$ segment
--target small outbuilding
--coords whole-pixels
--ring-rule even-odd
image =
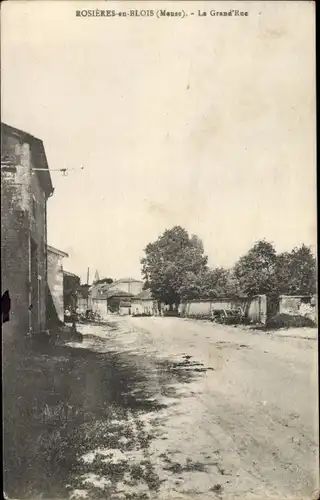
[[[158,315],[158,306],[157,302],[154,298],[150,289],[143,291],[136,296],[132,298],[131,302],[132,316],[149,316]]]

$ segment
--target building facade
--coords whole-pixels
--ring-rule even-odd
[[[125,315],[131,315],[131,302],[134,296],[130,293],[120,290],[108,290],[107,292],[96,297],[92,298],[92,309],[93,313],[99,316],[101,320],[107,320],[110,314]]]
[[[58,323],[64,321],[64,300],[63,277],[63,259],[69,256],[68,254],[51,246],[47,245],[47,277],[48,281],[47,300],[47,318],[48,326],[53,326]]]
[[[143,284],[144,286],[143,281],[132,278],[123,278],[113,282],[108,288],[108,293],[112,291],[122,291],[133,295],[137,295],[141,293],[143,289]]]
[[[10,319],[3,330],[3,340],[15,340],[30,334],[40,333],[46,329],[47,254],[47,201],[54,191],[46,157],[44,146],[41,140],[23,131],[2,123],[1,128],[1,225],[2,229],[1,240],[1,282],[2,294],[8,289],[11,300],[11,306]]]
[[[145,315],[149,316],[154,315],[159,315],[159,310],[157,301],[154,298],[151,291],[149,290],[145,290],[136,296],[132,298],[131,307],[132,315],[135,316]]]

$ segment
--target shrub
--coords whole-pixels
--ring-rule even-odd
[[[167,310],[169,311],[164,311],[163,315],[166,316],[174,317],[179,316],[179,314],[177,310],[171,310],[173,311]]]
[[[270,329],[288,328],[311,327],[316,327],[316,323],[311,319],[307,317],[303,316],[296,315],[282,314],[277,314],[267,320],[266,327]]]

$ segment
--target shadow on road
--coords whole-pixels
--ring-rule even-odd
[[[90,500],[97,498],[112,498],[112,488],[129,470],[125,462],[107,464],[98,456],[87,465],[79,458],[94,449],[102,447],[126,451],[137,447],[137,438],[128,419],[150,412],[156,412],[166,407],[158,402],[150,383],[150,373],[132,355],[112,352],[95,352],[89,349],[66,346],[50,346],[37,352],[31,350],[20,357],[18,353],[8,356],[4,352],[3,369],[4,388],[3,392],[4,414],[4,490],[10,497],[19,498],[50,498],[60,499],[69,497],[70,490],[81,487],[80,475],[98,472],[108,479],[108,489],[93,488],[90,493]],[[187,383],[197,374],[191,371],[204,368],[186,357],[179,363],[164,361],[155,363],[155,369],[158,373],[162,394],[166,394],[166,388],[174,381]],[[151,465],[146,464],[144,479],[149,489],[157,489],[159,485]],[[139,448],[148,448],[153,433],[144,431],[141,424],[138,433]],[[133,468],[130,472],[133,480],[135,472]],[[143,494],[136,498],[144,498]]]

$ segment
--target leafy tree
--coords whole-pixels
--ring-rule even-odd
[[[198,274],[195,273],[188,270],[182,278],[179,288],[180,300],[190,300],[202,298],[207,298],[206,287],[206,283],[205,283],[207,272],[204,270]]]
[[[239,294],[239,290],[240,291],[238,282],[234,275],[233,270],[223,268],[223,267],[216,268],[207,270],[209,271],[204,275],[202,290],[202,297],[210,298],[219,297],[231,297]]]
[[[94,282],[95,285],[102,284],[112,284],[114,280],[111,278],[102,278],[104,279],[100,279]]]
[[[290,253],[283,253],[277,256],[277,276],[279,293],[293,295],[307,295],[316,293],[316,260],[310,248],[303,244],[299,247],[295,247]]]
[[[171,229],[166,231],[154,242],[147,245],[145,249],[145,257],[141,260],[143,277],[150,285],[151,290],[156,299],[164,302],[170,305],[179,304],[182,298],[193,296],[199,294],[198,285],[198,277],[207,270],[207,256],[205,256],[202,242],[198,237],[194,236],[189,237],[188,232],[180,226],[176,226]]]
[[[149,281],[145,281],[143,285],[143,290],[146,291],[144,290],[148,290],[152,287],[151,286]]]
[[[291,254],[288,252],[283,252],[277,256],[276,271],[278,285],[277,289],[279,294],[290,294],[290,283],[291,277],[290,275],[292,267],[292,263]]]
[[[249,295],[262,294],[267,294],[272,295],[277,293],[277,259],[276,252],[272,244],[264,240],[260,240],[248,252],[248,253],[239,259],[234,268],[234,277],[238,280],[241,291]]]
[[[89,295],[89,290],[90,286],[87,284],[82,284],[78,286],[77,293],[84,298],[86,298],[87,299]]]

